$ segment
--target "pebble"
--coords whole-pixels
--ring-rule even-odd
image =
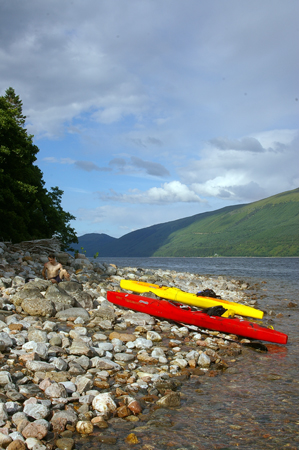
[[[241,282],[166,270],[152,270],[133,268],[121,268],[88,260],[83,254],[75,259],[67,253],[61,252],[53,240],[53,250],[71,275],[71,280],[54,286],[51,282],[41,279],[41,272],[49,251],[49,239],[45,250],[31,251],[26,243],[15,246],[0,243],[0,343],[1,360],[0,383],[0,393],[5,400],[0,401],[0,423],[9,430],[9,435],[0,430],[0,447],[5,447],[9,450],[45,450],[49,433],[56,433],[58,437],[53,445],[62,450],[72,450],[75,446],[76,440],[75,433],[86,435],[93,433],[95,429],[104,430],[111,425],[114,430],[130,430],[139,417],[147,417],[142,413],[152,408],[180,408],[181,400],[179,376],[214,373],[217,361],[218,367],[228,367],[225,361],[225,354],[231,350],[236,356],[242,349],[235,336],[235,342],[225,341],[226,335],[194,327],[181,326],[141,313],[123,309],[109,303],[106,299],[106,290],[120,290],[119,281],[124,278],[178,287],[184,290],[195,293],[208,287],[227,300],[245,302],[248,285]],[[98,436],[98,441],[104,445],[114,445],[117,437]],[[135,434],[130,432],[126,439],[126,443],[133,445],[139,442]],[[30,267],[31,281],[26,283],[26,269]]]

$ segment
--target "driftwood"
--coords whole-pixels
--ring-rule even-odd
[[[47,254],[60,252],[61,242],[56,237],[51,239],[44,239],[28,241],[24,241],[17,244],[13,244],[5,241],[5,244],[9,250],[9,251],[16,252],[22,251],[25,252],[27,251],[31,253],[37,253],[41,254],[45,253]]]

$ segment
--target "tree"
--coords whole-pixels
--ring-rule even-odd
[[[68,223],[76,217],[64,211],[61,206],[61,200],[63,193],[58,187],[51,188],[50,193],[45,187],[42,171],[34,164],[39,148],[33,144],[33,136],[28,134],[24,126],[26,117],[22,113],[22,102],[12,88],[8,88],[5,96],[0,97],[0,224],[0,239],[15,242],[19,242],[23,240],[57,237],[61,240],[63,249],[68,248],[71,242],[78,242],[75,231]]]

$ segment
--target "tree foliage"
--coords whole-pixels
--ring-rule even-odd
[[[57,237],[61,240],[63,249],[67,249],[72,242],[77,242],[75,231],[68,223],[76,218],[61,208],[61,200],[63,193],[58,187],[52,187],[50,191],[46,190],[42,172],[34,163],[39,150],[37,146],[33,144],[33,136],[28,134],[24,126],[26,117],[22,114],[22,102],[15,92],[13,88],[8,88],[4,97],[0,97],[0,224],[0,240],[10,240],[15,243],[24,240]]]

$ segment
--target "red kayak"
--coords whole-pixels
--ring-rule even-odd
[[[108,291],[107,296],[108,301],[117,305],[158,317],[166,319],[193,325],[204,328],[230,334],[234,334],[239,336],[281,344],[286,344],[288,340],[288,336],[281,332],[276,331],[246,320],[235,318],[227,318],[215,316],[211,316],[201,311],[193,311],[189,306],[187,310],[185,305],[175,304],[163,299],[154,299],[133,294],[121,293],[120,292]]]

